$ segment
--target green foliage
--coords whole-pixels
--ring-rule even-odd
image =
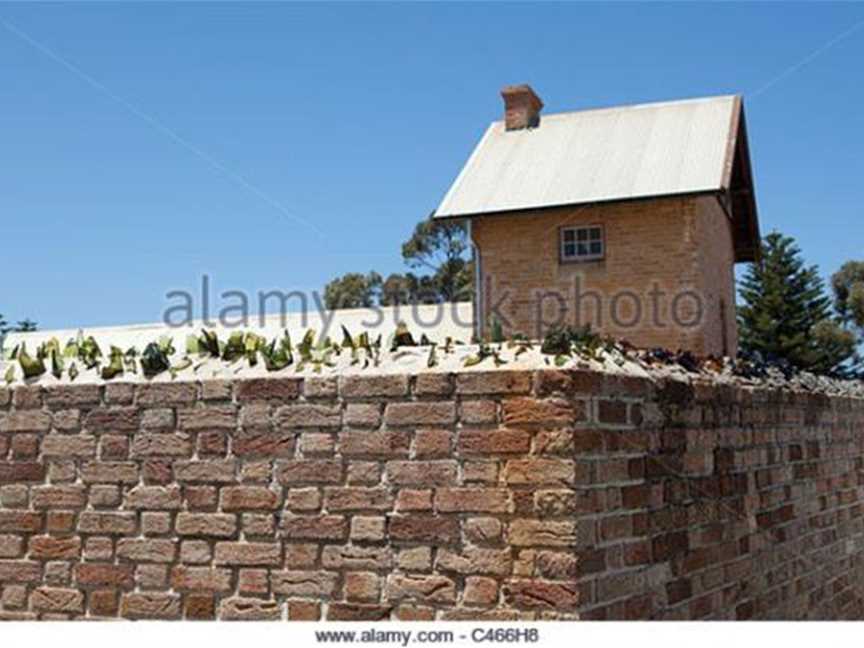
[[[2,314],[0,314],[0,336],[3,336],[11,332],[31,332],[37,330],[37,323],[34,321],[27,318],[21,320],[15,325],[11,325],[7,322]]]
[[[547,332],[542,342],[541,353],[555,355],[556,366],[562,366],[568,357],[575,353],[591,358],[596,358],[602,350],[608,346],[607,341],[592,331],[590,324],[579,327],[566,326],[553,328]]]
[[[325,286],[324,299],[326,308],[333,310],[337,309],[366,308],[373,306],[376,302],[382,283],[381,275],[373,271],[365,275],[358,273],[348,273],[331,281]]]
[[[775,231],[764,237],[762,244],[762,263],[750,266],[741,284],[740,293],[743,303],[738,310],[739,335],[741,351],[748,354],[758,353],[767,359],[786,361],[795,368],[825,374],[844,374],[855,354],[855,339],[844,331],[831,312],[831,301],[826,292],[816,266],[805,266],[800,250],[792,238]]]
[[[831,283],[834,294],[834,304],[841,322],[847,326],[857,328],[864,336],[864,261],[848,261],[832,277]]]
[[[392,273],[384,279],[374,271],[365,275],[360,273],[348,273],[329,282],[325,288],[324,301],[328,309],[371,307],[375,305],[388,306],[408,304],[425,304],[471,300],[473,291],[473,263],[470,258],[466,227],[461,222],[435,221],[431,217],[417,224],[411,236],[402,246],[402,259],[412,271],[404,273]]]

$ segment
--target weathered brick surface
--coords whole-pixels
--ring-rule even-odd
[[[859,619],[864,616],[862,536],[864,532],[860,484],[864,483],[864,402],[848,399],[701,384],[659,383],[588,371],[476,369],[452,374],[266,378],[242,381],[166,382],[0,389],[0,618],[340,620],[698,619]]]

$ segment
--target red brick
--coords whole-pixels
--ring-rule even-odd
[[[228,592],[232,591],[232,571],[228,569],[223,569],[204,567],[175,566],[171,573],[171,587],[178,591],[197,591]]]
[[[364,621],[369,622],[389,619],[391,613],[392,607],[383,605],[348,603],[340,603],[332,603],[328,606],[327,617],[327,621]]]
[[[339,444],[341,454],[347,457],[381,457],[385,458],[407,456],[409,451],[411,438],[409,432],[399,431],[383,431],[379,432],[363,431],[361,432],[344,432],[339,435]]]
[[[456,393],[474,395],[481,394],[525,394],[531,392],[532,382],[532,373],[528,371],[476,371],[457,373],[456,378]]]
[[[324,571],[279,571],[273,570],[270,574],[271,589],[274,593],[293,598],[307,598],[324,600],[332,598],[337,585],[338,577],[336,573]]]
[[[234,454],[240,457],[288,457],[293,456],[295,443],[295,435],[289,431],[251,430],[245,430],[234,435],[232,449]]]
[[[174,410],[170,408],[150,408],[142,411],[141,420],[141,428],[146,430],[155,431],[173,431],[176,425],[176,419]]]
[[[315,399],[322,398],[335,399],[338,392],[338,380],[337,376],[309,376],[304,380],[303,389],[303,393],[306,399]]]
[[[325,460],[296,460],[292,461],[278,461],[275,470],[276,479],[281,483],[287,485],[301,484],[305,483],[314,484],[339,483],[342,481],[343,469],[341,461]]]
[[[93,384],[85,385],[52,385],[45,388],[43,394],[45,403],[52,409],[58,409],[71,408],[88,405],[98,405],[101,398],[99,384]]]
[[[107,404],[122,404],[127,405],[132,403],[134,399],[135,385],[130,383],[109,383],[104,386],[104,399]],[[98,387],[98,385],[93,386]]]
[[[379,404],[357,403],[349,403],[346,408],[345,413],[345,424],[349,426],[364,428],[375,428],[379,427],[381,420],[381,408]]]
[[[117,592],[113,590],[97,590],[90,593],[88,606],[91,616],[100,617],[111,617],[116,616],[118,609],[118,599]]]
[[[211,594],[195,592],[189,594],[184,597],[184,602],[185,618],[189,620],[212,620],[216,618],[215,605],[215,597]]]
[[[428,458],[445,458],[452,456],[451,443],[454,434],[447,430],[428,430],[424,429],[416,431],[414,446],[414,456],[421,459]]]
[[[190,513],[182,512],[177,515],[175,524],[176,532],[182,536],[225,537],[232,537],[237,532],[237,521],[236,516],[227,514],[205,513]]]
[[[468,456],[473,455],[526,454],[530,451],[531,437],[527,432],[516,430],[463,430],[458,437],[458,449],[460,454]]]
[[[78,531],[89,534],[114,535],[134,535],[137,528],[136,514],[128,513],[85,511],[80,514],[78,522]]]
[[[131,449],[131,456],[136,458],[160,456],[181,457],[190,457],[193,453],[192,439],[187,435],[180,433],[173,434],[169,433],[138,433],[134,437]]]
[[[179,619],[181,615],[181,600],[179,595],[164,593],[128,593],[123,595],[121,610],[121,617],[132,619],[141,619],[164,620]]]
[[[447,425],[455,422],[456,416],[455,403],[450,401],[439,401],[433,402],[419,401],[417,402],[389,403],[385,409],[385,421],[388,426],[418,426]]]
[[[393,375],[350,375],[342,377],[340,383],[341,397],[346,398],[359,399],[379,397],[396,397],[408,395],[408,374],[395,374]]]
[[[75,484],[48,486],[37,486],[31,487],[31,503],[34,509],[78,509],[86,507],[86,495],[84,486]]]
[[[162,486],[137,486],[126,494],[124,506],[130,509],[159,510],[172,510],[181,508],[182,504],[181,489],[177,486],[160,487]]]
[[[465,589],[463,599],[464,603],[468,605],[487,606],[493,606],[498,600],[498,582],[491,578],[476,576],[468,576],[465,581]]]
[[[100,448],[100,458],[104,461],[114,461],[125,460],[129,458],[129,438],[125,436],[110,434],[101,435]]]
[[[145,484],[167,484],[173,481],[172,461],[167,459],[148,459],[141,463],[142,478]]]
[[[58,535],[62,534],[71,533],[75,528],[75,513],[71,511],[48,511],[46,514],[46,520],[45,529],[48,534],[54,534]]]
[[[39,612],[80,613],[84,612],[84,595],[82,591],[72,589],[45,587],[38,587],[30,594],[30,603],[31,609]]]
[[[407,599],[425,603],[454,604],[456,597],[456,587],[454,581],[444,576],[438,575],[421,576],[417,575],[391,574],[387,578],[384,596],[386,600],[395,601]]]
[[[482,400],[464,401],[460,402],[460,419],[463,423],[470,424],[490,424],[497,422],[497,413],[498,405],[495,401],[489,400]]]
[[[340,406],[336,405],[302,404],[282,406],[276,412],[277,425],[280,429],[309,428],[322,428],[339,427],[342,423],[342,414]]]
[[[228,450],[228,435],[223,432],[214,431],[212,432],[200,432],[198,435],[198,457],[224,457]]]
[[[438,395],[443,396],[450,395],[453,391],[453,384],[451,374],[426,372],[417,374],[415,379],[414,394],[423,396]]]
[[[79,586],[112,587],[131,589],[134,585],[133,564],[116,565],[96,563],[80,563],[75,566],[75,577]]]
[[[139,481],[138,464],[131,462],[95,462],[87,461],[81,466],[80,471],[82,480],[86,483],[135,483]]]
[[[9,432],[15,433],[22,432],[47,432],[51,425],[51,416],[44,412],[37,410],[21,410],[10,412],[0,419],[0,433]]]
[[[137,407],[99,407],[90,411],[84,419],[84,426],[89,432],[98,433],[120,433],[134,431],[138,429],[140,422],[140,413]]]
[[[297,399],[301,390],[302,380],[293,378],[269,378],[247,379],[235,382],[235,392],[238,402],[245,402],[259,400],[276,400],[281,401]]]
[[[330,515],[322,516],[288,516],[281,518],[280,527],[283,531],[283,538],[294,540],[344,540],[347,535],[348,527],[346,519],[342,516]]]
[[[262,621],[270,620],[275,621],[282,619],[282,612],[280,602],[249,598],[232,598],[221,601],[219,612],[219,618],[223,620],[234,621],[246,620],[251,621],[255,620]]]
[[[321,612],[320,609],[320,604],[316,602],[304,601],[287,601],[288,621],[319,621]]]
[[[13,583],[32,583],[40,581],[42,574],[42,567],[40,563],[27,561],[0,561],[0,582],[6,586]]]
[[[138,563],[144,562],[169,563],[174,562],[177,551],[177,545],[173,540],[163,539],[135,539],[123,538],[117,541],[117,556],[122,559],[126,559]]]
[[[237,411],[233,405],[210,405],[202,407],[179,410],[177,411],[179,427],[185,430],[194,431],[222,429],[231,430],[235,428],[237,423]]]
[[[326,508],[330,511],[361,510],[391,510],[393,505],[393,497],[389,489],[381,488],[347,487],[349,488],[326,488],[325,493]]]
[[[174,471],[175,479],[179,482],[196,482],[229,483],[236,481],[236,462],[232,459],[227,460],[209,461],[194,460],[190,461],[179,461],[174,463]]]
[[[279,565],[282,561],[281,545],[277,543],[235,542],[218,542],[215,547],[214,564],[219,565]]]
[[[449,544],[458,543],[460,532],[458,519],[450,517],[441,517],[411,514],[391,517],[389,521],[388,532],[391,539],[397,541],[405,541]]]
[[[266,487],[246,486],[224,487],[221,492],[221,508],[225,511],[260,510],[272,510],[278,508],[280,503],[280,498],[278,494]]]
[[[403,489],[399,489],[396,505],[396,510],[400,512],[419,511],[432,511],[432,490],[428,489]]]
[[[76,559],[80,557],[81,553],[81,542],[80,538],[74,537],[61,538],[46,536],[35,536],[30,538],[29,545],[29,554],[31,558],[42,560],[53,560]]]
[[[45,466],[37,462],[16,462],[0,461],[0,483],[42,482],[45,478]]]
[[[392,484],[414,486],[446,486],[455,484],[458,480],[458,467],[456,462],[451,460],[439,460],[435,461],[391,461],[386,464],[387,479]]]
[[[191,510],[216,510],[218,502],[218,495],[215,487],[206,485],[198,485],[194,486],[187,486],[183,487],[184,497],[187,507]]]
[[[503,400],[503,421],[506,426],[570,425],[576,421],[576,411],[573,405],[566,400],[552,398],[539,400],[531,397],[520,397]]]
[[[598,399],[597,405],[598,422],[602,424],[609,424],[624,425],[628,423],[627,414],[627,403],[622,401],[603,399]]]
[[[5,535],[0,535],[0,559],[18,558],[21,557],[24,552],[24,539],[19,536],[3,534]]]
[[[504,586],[504,598],[511,605],[518,608],[538,609],[576,610],[579,604],[579,589],[574,585],[533,580],[510,580]]]
[[[446,572],[453,572],[463,575],[474,574],[493,575],[503,577],[511,574],[513,567],[510,548],[498,549],[492,549],[472,547],[466,547],[459,553],[441,549],[437,552],[436,565],[436,570]]]
[[[38,457],[40,444],[39,436],[34,434],[17,434],[12,436],[10,445],[11,447],[12,459],[19,460],[30,460]],[[51,435],[45,439],[55,437],[55,435]],[[51,444],[49,444],[49,451],[51,448]]]
[[[345,575],[344,592],[344,596],[346,600],[357,602],[377,602],[380,595],[380,579],[376,574],[368,572],[350,572]]]
[[[509,526],[508,539],[509,543],[514,546],[530,546],[567,547],[576,546],[578,539],[576,522],[567,520],[548,520],[518,519],[512,521]]]
[[[575,482],[575,467],[572,461],[556,459],[538,458],[529,458],[531,459],[510,460],[506,463],[504,474],[505,481],[509,484],[523,485],[530,484],[548,484],[569,485]]]
[[[446,513],[459,512],[477,512],[500,513],[510,512],[511,507],[509,491],[504,489],[468,488],[439,488],[435,494],[435,503],[437,511]]]
[[[139,384],[137,388],[137,404],[145,406],[160,406],[170,404],[190,404],[195,402],[197,398],[197,384],[189,382],[151,382]]]

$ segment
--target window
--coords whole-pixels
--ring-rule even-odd
[[[588,226],[584,227],[567,227],[561,229],[561,261],[575,261],[596,260],[604,258],[604,251],[603,228],[599,226]]]

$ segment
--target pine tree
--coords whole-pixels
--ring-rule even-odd
[[[798,247],[793,239],[775,231],[764,237],[762,244],[762,263],[750,266],[741,284],[740,293],[743,303],[738,310],[740,346],[743,352],[758,352],[768,359],[784,360],[799,369],[828,374],[843,374],[846,362],[855,354],[855,337],[843,329],[832,315],[831,302],[816,266],[806,267]]]

